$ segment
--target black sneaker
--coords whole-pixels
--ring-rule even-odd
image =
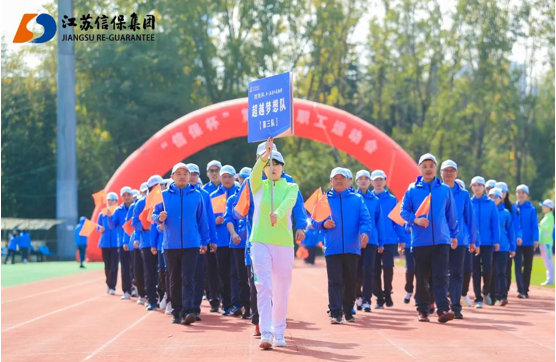
[[[236,307],[234,306],[231,311],[231,315],[232,314],[235,316],[240,316],[242,315],[242,311],[241,308]]]
[[[461,312],[460,311],[456,311],[454,312],[455,318],[456,319],[461,319],[459,320],[463,319],[463,316]]]
[[[384,304],[380,303],[381,304],[377,304],[375,308],[376,309],[384,309]]]
[[[404,298],[403,302],[406,304],[409,304],[410,302],[410,298]]]
[[[219,307],[217,306],[211,306],[210,311],[212,313],[218,313],[219,311]]]
[[[355,321],[355,319],[353,315],[348,313],[349,314],[345,314],[345,318],[346,322],[354,323]]]
[[[393,307],[394,305],[393,301],[392,300],[390,295],[386,296],[386,307]]]
[[[180,324],[182,323],[182,319],[178,316],[174,315],[172,320],[172,324]]]
[[[80,268],[85,268],[85,266],[84,265],[80,265]]]
[[[343,324],[343,321],[341,317],[332,317],[331,320],[331,324]]]
[[[201,321],[200,315],[199,313],[195,313],[195,321]]]
[[[188,313],[184,320],[183,319],[183,324],[188,325],[189,325],[195,322],[196,318],[196,315],[193,313]]]

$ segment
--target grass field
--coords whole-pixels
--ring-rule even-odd
[[[92,263],[86,263],[86,269],[80,269],[78,262],[33,262],[26,264],[18,263],[13,265],[11,264],[1,264],[1,286],[2,288],[25,284],[52,278],[81,273],[85,273],[92,270],[102,269],[104,265],[102,262]]]

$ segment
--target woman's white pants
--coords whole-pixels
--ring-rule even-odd
[[[252,244],[251,253],[255,274],[254,278],[257,291],[257,304],[259,315],[259,326],[261,333],[270,332],[276,335],[283,335],[286,328],[286,320],[288,301],[291,284],[294,256],[294,248],[253,242]]]
[[[554,264],[552,256],[552,250],[551,245],[545,244],[540,244],[539,249],[545,265],[546,271],[546,280],[549,284],[553,284],[554,282]]]

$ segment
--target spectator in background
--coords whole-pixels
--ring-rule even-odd
[[[13,230],[10,234],[9,236],[9,240],[7,250],[8,248],[8,254],[6,257],[4,264],[7,264],[10,257],[11,255],[12,260],[11,264],[15,264],[15,255],[17,251],[19,238],[18,235],[17,230]]]
[[[87,237],[85,236],[81,236],[80,233],[86,218],[82,216],[79,221],[75,228],[75,243],[77,248],[79,252],[80,268],[84,268],[86,267],[82,264],[85,260],[85,255],[87,244]]]
[[[28,232],[24,230],[23,229],[20,233],[19,238],[19,248],[22,258],[24,264],[28,263],[27,262],[30,246],[31,248],[31,240],[30,236]]]

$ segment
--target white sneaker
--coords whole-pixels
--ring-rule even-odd
[[[546,281],[540,284],[543,286],[550,285],[552,285],[555,283],[552,281]]]
[[[273,347],[286,347],[287,345],[284,335],[274,335],[274,338]]]
[[[108,294],[111,295],[115,295],[115,290],[113,289],[109,289]]]
[[[165,309],[167,304],[167,299],[165,295],[160,302],[159,305],[161,309]]]
[[[144,305],[145,303],[145,298],[139,297],[138,296],[137,304],[140,305]]]
[[[173,311],[173,309],[171,305],[171,302],[168,302],[165,309],[165,314],[167,315],[171,315]]]
[[[361,308],[363,304],[362,298],[360,297],[359,296],[356,300],[356,306],[359,308]]]
[[[131,299],[131,295],[127,292],[125,292],[123,296],[122,295],[121,300],[129,300]]]
[[[131,296],[137,298],[138,296],[137,290],[135,289],[133,289],[131,293]]]
[[[465,296],[463,297],[465,304],[469,307],[473,307],[473,303],[469,296]]]
[[[263,332],[260,340],[259,347],[262,349],[268,349],[272,348],[272,334],[269,332]]]
[[[481,302],[477,302],[475,306],[476,309],[482,309],[483,305],[483,303]]]

